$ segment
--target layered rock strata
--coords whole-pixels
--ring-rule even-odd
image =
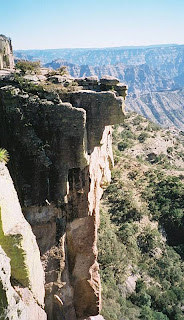
[[[82,88],[87,90],[102,91],[107,91],[111,90],[115,92],[117,96],[123,96],[125,99],[127,87],[124,83],[120,83],[120,82],[117,78],[110,76],[106,76],[108,75],[104,76],[99,80],[97,76],[92,76],[80,78],[76,78],[75,80]]]
[[[46,278],[46,298],[45,302],[48,319],[66,319],[71,320],[88,318],[99,314],[101,306],[101,294],[99,268],[97,261],[97,232],[99,224],[99,204],[104,184],[110,182],[110,169],[113,164],[111,137],[111,125],[122,122],[124,118],[124,99],[126,92],[126,87],[124,86],[122,97],[115,91],[95,91],[79,89],[71,92],[64,90],[52,93],[44,89],[35,94],[35,90],[29,91],[17,82],[13,77],[5,77],[0,84],[0,145],[6,148],[10,154],[10,160],[9,168],[17,189],[23,211],[35,234],[40,250]]]
[[[0,69],[5,69],[3,68],[12,69],[14,68],[14,63],[13,52],[11,43],[11,39],[6,37],[7,36],[1,35],[0,36]]]

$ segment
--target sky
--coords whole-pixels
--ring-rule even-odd
[[[11,37],[14,49],[37,49],[60,48],[87,48],[148,45],[157,44],[184,44],[184,0],[82,0],[0,0],[0,33],[5,35]]]

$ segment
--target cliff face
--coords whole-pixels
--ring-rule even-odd
[[[62,90],[52,93],[45,89],[32,88],[28,90],[26,86],[20,85],[13,76],[5,77],[0,84],[0,145],[4,147],[9,151],[11,160],[9,166],[19,197],[24,215],[31,225],[39,246],[46,279],[45,289],[46,289],[45,309],[49,319],[86,319],[86,317],[98,315],[101,307],[101,290],[97,259],[97,232],[99,224],[99,204],[102,193],[102,185],[110,181],[110,169],[113,164],[111,144],[111,125],[122,122],[124,118],[123,110],[126,87],[121,87],[121,96],[115,91],[100,91],[100,87],[95,91],[79,89],[69,92]],[[102,80],[104,90],[108,90],[112,85],[112,79]],[[117,80],[114,85],[119,85]]]
[[[6,68],[11,69],[13,69],[14,65],[13,51],[12,49],[11,40],[3,35],[0,35],[0,69]]]
[[[20,205],[18,201],[17,195],[8,171],[4,164],[0,162],[0,319],[19,319],[23,320],[38,319],[46,319],[46,314],[43,310],[44,304],[44,297],[45,293],[44,288],[44,274],[40,259],[40,255],[36,240],[28,223],[25,219],[21,211]]]

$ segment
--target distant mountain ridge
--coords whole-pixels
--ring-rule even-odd
[[[167,45],[140,47],[132,47],[124,48],[124,47],[96,49],[67,49],[33,50],[15,51],[16,57],[31,60],[39,60],[47,67],[51,67],[56,69],[63,65],[67,66],[70,74],[75,77],[83,77],[96,75],[100,78],[104,75],[110,75],[118,78],[123,82],[129,85],[127,102],[128,108],[137,112],[164,126],[175,126],[184,131],[184,93],[182,88],[184,87],[184,45]]]
[[[135,97],[128,96],[126,102],[127,110],[132,110],[138,113],[140,113],[147,118],[165,127],[170,127],[174,126],[183,131],[184,131],[184,87],[183,89],[167,91],[159,92],[153,92]]]
[[[45,67],[50,68],[56,69],[62,66],[67,66],[69,73],[74,77],[85,77],[97,75],[100,78],[105,75],[109,75],[117,78],[124,82],[128,85],[129,89],[129,94],[135,93],[137,94],[144,93],[148,93],[151,91],[169,90],[177,88],[173,79],[165,79],[158,71],[153,69],[153,68],[146,64],[138,65],[135,66],[131,65],[126,66],[122,64],[112,65],[97,66],[81,65],[77,65],[73,64],[61,59],[57,59],[45,65]]]
[[[181,55],[183,60],[184,45],[161,45],[159,46],[137,47],[132,47],[124,48],[120,47],[114,48],[79,49],[56,49],[34,50],[15,50],[14,53],[16,57],[21,58],[26,58],[29,60],[39,60],[43,63],[47,63],[53,60],[58,59],[63,59],[71,63],[80,65],[85,64],[94,66],[98,65],[99,66],[110,64],[110,65],[114,65],[118,63],[122,63],[126,65],[134,64],[142,64],[146,63],[153,67],[158,67],[167,61],[169,57],[168,64],[174,60],[179,59]]]

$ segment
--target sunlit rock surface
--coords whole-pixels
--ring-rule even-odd
[[[46,319],[46,315],[43,310],[44,306],[44,297],[45,293],[44,286],[44,275],[43,268],[41,264],[40,255],[35,236],[33,234],[30,226],[23,216],[16,192],[12,181],[8,171],[4,164],[0,162],[0,257],[0,295],[2,298],[0,305],[1,310],[8,319]]]
[[[14,63],[13,52],[11,43],[11,39],[10,39],[3,35],[0,35],[0,69],[5,69],[3,68],[12,69],[14,68]]]

